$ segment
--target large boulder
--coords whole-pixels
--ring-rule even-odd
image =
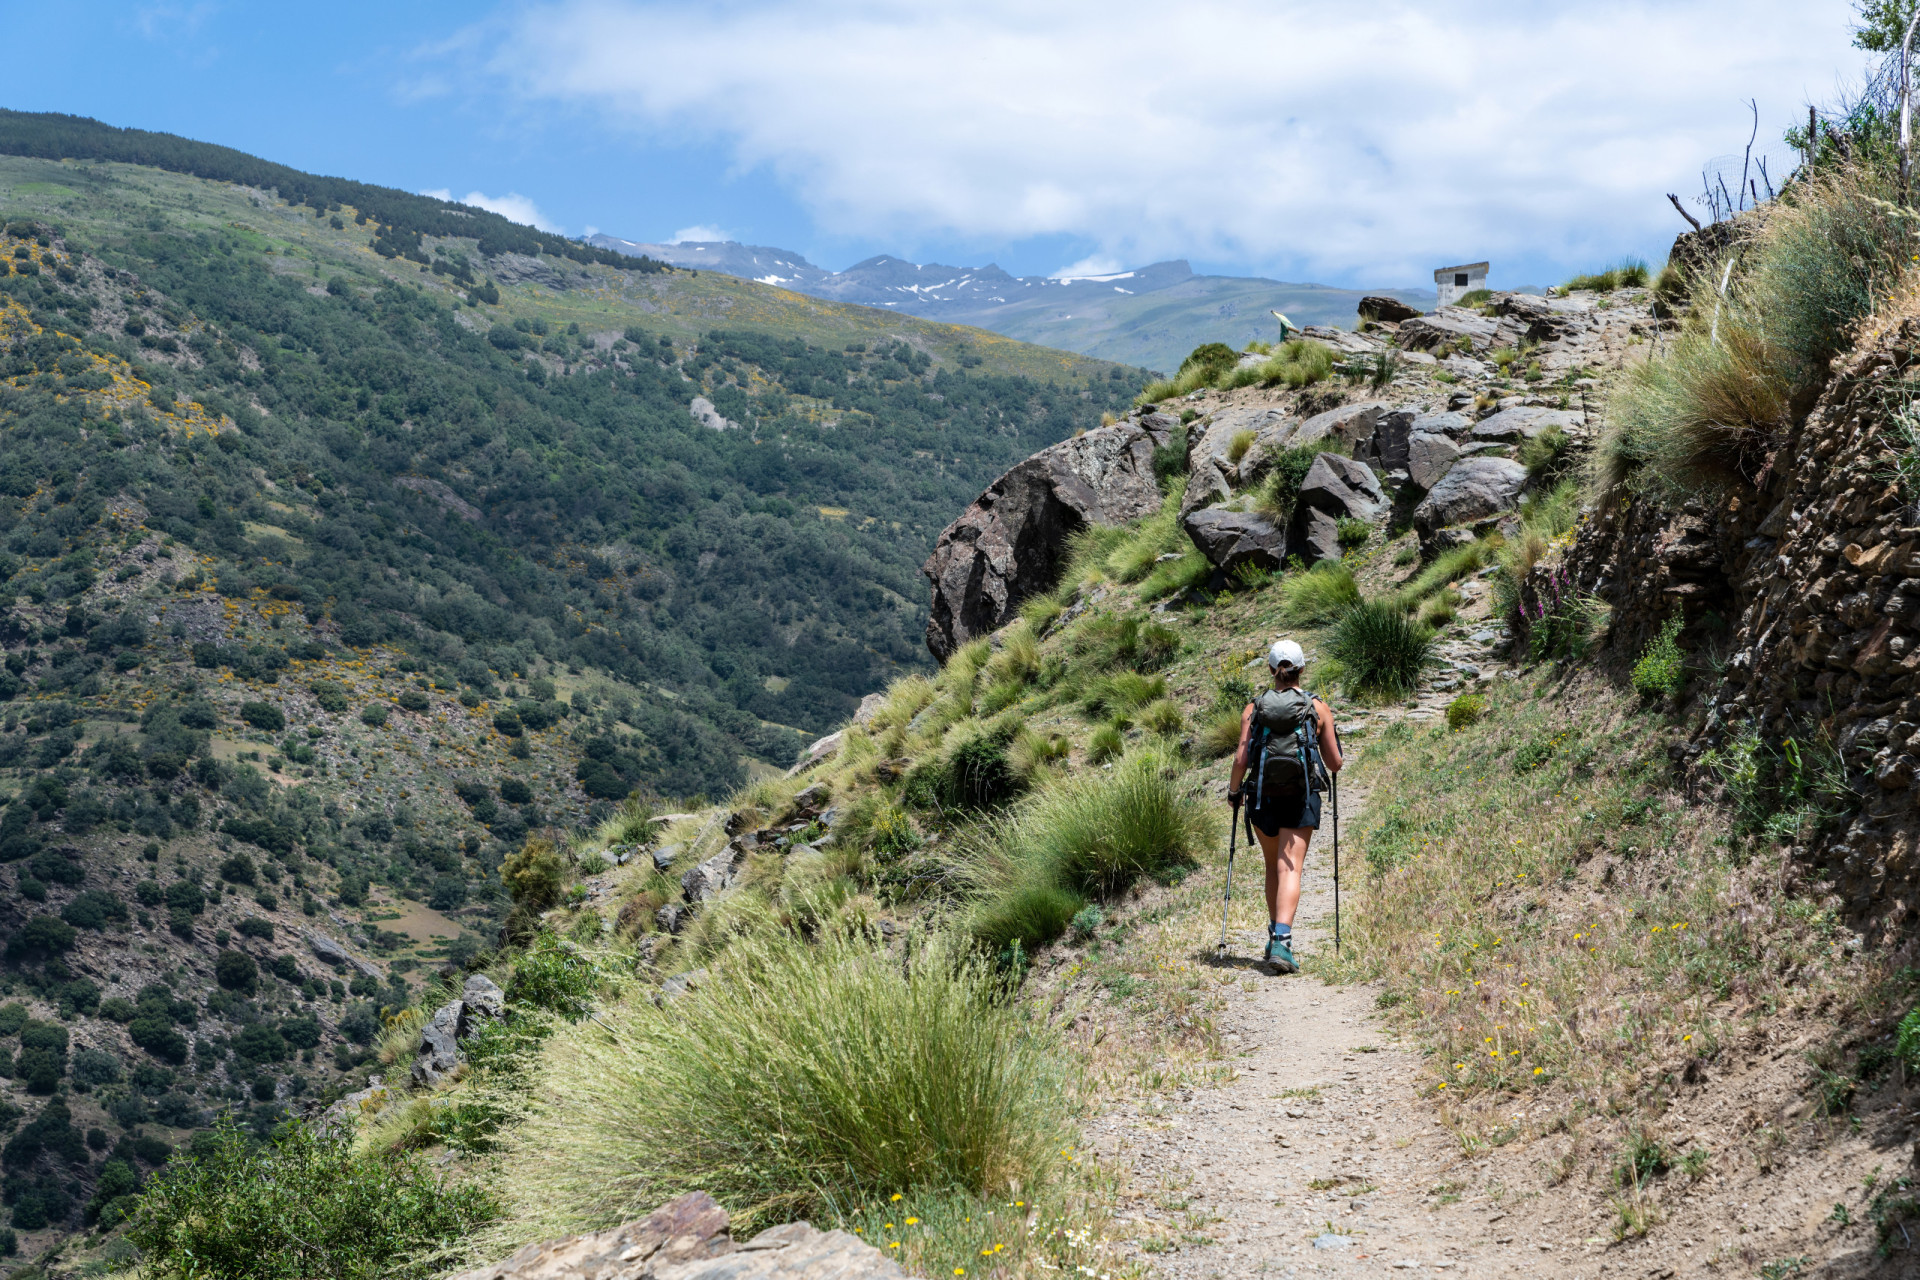
[[[1436,432],[1415,431],[1409,438],[1409,452],[1407,469],[1412,483],[1422,490],[1431,490],[1462,455],[1460,447],[1450,436]]]
[[[1398,329],[1398,342],[1405,350],[1430,351],[1436,348],[1453,346],[1463,341],[1475,350],[1486,351],[1495,345],[1500,325],[1470,309],[1448,306],[1431,313],[1404,321]]]
[[[1324,512],[1338,519],[1376,520],[1386,513],[1390,504],[1373,470],[1363,462],[1334,453],[1320,453],[1303,479],[1299,495],[1299,506]]]
[[[463,1061],[460,1044],[478,1035],[485,1023],[505,1016],[506,996],[500,987],[484,975],[476,974],[466,978],[461,995],[439,1007],[423,1028],[411,1069],[412,1082],[418,1087],[435,1087]]]
[[[1357,313],[1361,320],[1395,323],[1415,319],[1421,314],[1418,310],[1397,299],[1383,296],[1365,296],[1358,302]]]
[[[1194,544],[1217,569],[1230,573],[1245,565],[1276,571],[1283,563],[1287,550],[1286,532],[1258,512],[1238,511],[1214,505],[1189,513],[1182,521],[1183,528]]]
[[[1372,438],[1379,423],[1395,409],[1385,402],[1374,401],[1345,405],[1308,418],[1288,442],[1289,446],[1309,445],[1332,439],[1351,449]]]
[[[1342,552],[1338,538],[1338,524],[1341,519],[1376,520],[1387,512],[1390,504],[1374,474],[1366,464],[1334,453],[1323,453],[1317,456],[1302,483],[1294,524],[1293,548],[1309,563],[1340,558]]]
[[[742,1244],[731,1239],[729,1214],[705,1192],[691,1192],[663,1206],[644,1219],[602,1231],[528,1244],[501,1262],[459,1274],[453,1280],[904,1280],[905,1272],[880,1249],[842,1231],[821,1232],[803,1220],[771,1227]]]
[[[1510,443],[1532,438],[1554,428],[1569,429],[1577,427],[1581,421],[1578,415],[1565,411],[1541,407],[1516,407],[1499,410],[1473,425],[1470,435],[1474,440]]]
[[[1508,458],[1477,455],[1458,460],[1435,485],[1414,512],[1413,522],[1424,549],[1432,544],[1436,534],[1448,527],[1472,522],[1515,509],[1527,478],[1526,468]]]
[[[1416,415],[1411,409],[1400,408],[1387,411],[1376,420],[1371,436],[1356,443],[1353,456],[1380,471],[1406,471],[1409,465],[1410,436]]]
[[[1161,499],[1152,464],[1154,449],[1168,441],[1165,415],[1151,417],[1098,428],[1040,451],[999,478],[942,534],[922,570],[932,586],[932,603],[926,635],[929,650],[942,663],[967,641],[989,634],[1010,620],[1024,600],[1053,586],[1071,534],[1091,525],[1119,525],[1156,511]]]
[[[1180,513],[1183,519],[1194,510],[1225,501],[1236,488],[1246,485],[1245,460],[1266,452],[1261,442],[1283,439],[1298,425],[1296,420],[1280,409],[1262,406],[1240,406],[1223,410],[1208,420],[1201,431],[1189,436],[1188,479]],[[1254,440],[1238,464],[1232,458],[1233,442],[1245,432],[1253,432]]]
[[[698,864],[682,876],[683,895],[688,902],[697,904],[714,897],[733,883],[738,865],[746,854],[737,843],[729,843],[723,850]]]

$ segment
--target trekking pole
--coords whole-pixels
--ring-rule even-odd
[[[1227,945],[1228,906],[1230,902],[1232,871],[1237,838],[1239,811],[1239,803],[1234,803],[1233,808],[1233,819],[1230,823],[1229,859],[1227,864],[1225,892],[1223,896],[1223,905],[1221,937],[1216,952],[1216,958],[1224,957]]]
[[[1335,921],[1335,932],[1336,954],[1340,954],[1340,898],[1339,875],[1339,810],[1337,772],[1332,775],[1331,784],[1333,815]]]

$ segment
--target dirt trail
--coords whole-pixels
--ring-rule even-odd
[[[1222,1089],[1183,1090],[1168,1108],[1124,1106],[1091,1122],[1089,1137],[1099,1150],[1131,1168],[1133,1199],[1119,1215],[1138,1229],[1150,1266],[1170,1277],[1289,1276],[1376,1269],[1481,1276],[1596,1276],[1606,1269],[1598,1221],[1558,1222],[1552,1209],[1506,1214],[1474,1189],[1459,1146],[1432,1099],[1419,1096],[1419,1059],[1383,1023],[1375,1007],[1376,988],[1365,985],[1330,986],[1311,976],[1271,977],[1257,961],[1264,941],[1258,928],[1230,933],[1230,965],[1244,972],[1216,1025],[1240,1051],[1237,1079]],[[1331,850],[1325,831],[1316,840],[1295,932],[1307,957],[1333,948]],[[1236,884],[1257,900],[1260,890],[1258,856],[1236,865]],[[1364,797],[1343,795],[1346,823],[1358,816]]]

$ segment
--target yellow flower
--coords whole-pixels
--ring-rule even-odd
[[[903,1198],[902,1193],[894,1193],[890,1198],[890,1202],[897,1202]]]
[[[910,1226],[918,1224],[920,1220],[916,1217],[908,1217],[906,1220],[906,1224]]]
[[[1536,1067],[1532,1073],[1537,1076],[1543,1074],[1543,1068]]]

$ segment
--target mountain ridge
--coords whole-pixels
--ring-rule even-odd
[[[733,241],[691,241],[669,244],[641,243],[601,233],[588,237],[588,245],[683,267],[715,271],[816,297],[883,308],[949,323],[968,324],[1027,341],[1163,371],[1174,370],[1194,347],[1215,340],[1237,347],[1275,334],[1274,309],[1301,325],[1352,325],[1361,297],[1390,296],[1426,311],[1437,301],[1432,289],[1343,289],[1325,285],[1195,273],[1184,258],[1121,271],[1080,275],[1014,276],[993,263],[979,268],[914,262],[892,255],[874,255],[837,272],[818,266],[796,251]]]

